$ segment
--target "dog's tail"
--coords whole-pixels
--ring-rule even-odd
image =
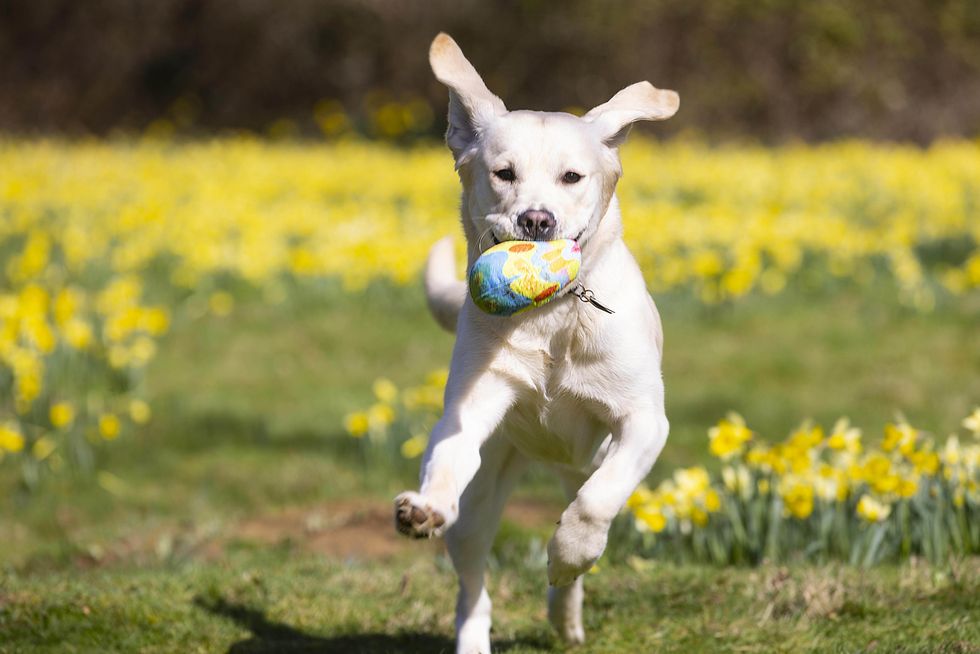
[[[428,306],[439,325],[451,332],[455,332],[459,313],[465,299],[467,290],[465,282],[456,278],[456,263],[452,236],[447,236],[436,242],[430,250],[425,269],[424,282]]]

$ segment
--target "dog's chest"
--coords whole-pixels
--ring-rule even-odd
[[[504,435],[524,454],[539,461],[570,466],[580,470],[592,467],[596,451],[609,435],[609,428],[576,398],[561,395],[547,400],[543,397],[526,396],[511,409],[501,426]]]
[[[601,401],[602,391],[597,386],[602,381],[590,372],[602,358],[601,339],[591,323],[577,319],[576,306],[572,305],[562,313],[556,312],[512,337],[505,353],[498,362],[513,377],[519,379],[517,400],[502,424],[505,434],[522,452],[535,459],[582,468],[590,466],[597,449],[610,432],[607,419],[608,407]]]

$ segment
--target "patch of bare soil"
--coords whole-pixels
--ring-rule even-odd
[[[306,507],[294,507],[246,517],[237,521],[198,523],[187,521],[176,524],[143,526],[109,542],[79,547],[73,561],[79,568],[92,568],[121,563],[142,564],[174,559],[192,559],[217,560],[223,557],[228,549],[239,545],[266,547],[283,546],[342,560],[378,561],[409,553],[436,553],[444,551],[444,540],[414,541],[398,534],[395,529],[392,504],[375,500],[349,499],[328,502]],[[505,511],[505,519],[524,529],[552,530],[562,508],[551,502],[526,498],[513,498]]]
[[[392,510],[390,506],[367,501],[347,500],[303,508],[290,509],[280,512],[250,517],[231,527],[224,538],[225,544],[235,541],[241,541],[271,545],[287,542],[301,550],[320,554],[334,558],[372,560],[386,559],[406,550],[409,545],[427,547],[437,551],[441,548],[441,541],[415,543],[397,534],[394,527]]]
[[[397,534],[393,522],[393,510],[389,504],[360,500],[344,500],[303,508],[297,508],[248,518],[234,525],[219,539],[206,548],[208,554],[215,555],[228,544],[237,541],[270,545],[288,543],[301,550],[340,559],[383,560],[407,551],[425,548],[433,552],[443,551],[442,539],[418,542]],[[549,502],[526,499],[513,499],[505,511],[505,518],[523,528],[538,528],[554,524],[562,510]]]

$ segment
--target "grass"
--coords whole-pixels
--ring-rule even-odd
[[[300,288],[280,305],[244,298],[226,318],[208,316],[179,320],[146,375],[156,419],[140,438],[101,447],[99,468],[113,477],[65,476],[49,480],[34,497],[16,491],[16,470],[0,469],[0,651],[450,652],[453,579],[441,557],[373,538],[393,538],[386,507],[392,494],[414,484],[416,461],[386,471],[363,466],[340,426],[344,412],[369,404],[371,381],[384,374],[399,384],[415,384],[429,370],[447,363],[453,339],[427,317],[420,289],[376,285],[354,298],[329,285]],[[872,436],[898,411],[941,438],[980,400],[980,342],[975,337],[980,298],[972,297],[924,315],[903,309],[886,287],[875,292],[803,290],[709,310],[684,297],[658,297],[666,333],[665,379],[672,435],[653,478],[667,476],[675,466],[706,461],[706,429],[731,409],[738,410],[763,437],[781,437],[806,416],[828,423],[844,413]],[[979,651],[977,561],[965,561],[941,570],[907,566],[862,572],[846,568],[727,569],[656,567],[638,572],[614,565],[589,578],[588,651]],[[508,652],[550,651],[556,647],[544,621],[539,548],[560,509],[555,483],[544,473],[532,475],[519,492],[525,511],[508,522],[497,547],[495,639]],[[384,549],[385,556],[344,554],[322,540],[331,535]]]
[[[0,651],[65,652],[227,652],[237,654],[451,652],[454,579],[447,566],[416,558],[381,564],[347,563],[269,553],[236,555],[208,565],[192,564],[172,569],[116,569],[4,577],[0,629],[5,637]],[[941,572],[923,567],[906,566],[864,575],[847,568],[761,568],[756,570],[659,567],[637,572],[627,568],[606,569],[587,579],[586,627],[590,642],[579,652],[977,652],[980,641],[976,612],[980,609],[980,571],[976,568]],[[521,653],[562,651],[545,622],[542,571],[511,567],[494,578],[491,590],[496,600],[493,638],[498,651]]]
[[[704,460],[707,429],[730,410],[738,410],[763,437],[781,438],[808,416],[829,425],[843,414],[857,425],[875,433],[902,411],[914,425],[944,438],[980,399],[980,348],[975,333],[980,297],[972,296],[925,314],[904,308],[895,300],[893,287],[883,287],[876,292],[791,290],[776,298],[752,297],[732,306],[707,309],[684,295],[658,298],[664,322],[666,345],[664,368],[671,433],[663,468]],[[306,291],[282,306],[249,303],[225,319],[207,319],[180,325],[149,373],[151,396],[179,413],[228,417],[259,425],[270,438],[288,438],[297,434],[336,437],[343,414],[369,402],[371,382],[382,375],[400,384],[417,384],[430,369],[447,365],[453,337],[439,329],[427,313],[419,287],[395,288],[378,284],[355,300],[330,287]]]

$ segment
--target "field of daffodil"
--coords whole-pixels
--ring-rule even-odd
[[[769,443],[756,437],[738,414],[729,415],[709,431],[710,453],[723,461],[720,475],[713,476],[702,466],[678,470],[654,489],[640,487],[628,501],[643,553],[679,559],[723,563],[749,563],[784,560],[800,555],[811,560],[843,559],[853,564],[867,565],[918,555],[938,564],[951,555],[980,554],[980,411],[979,407],[961,423],[969,441],[961,445],[959,434],[952,434],[942,443],[905,422],[885,425],[881,439],[866,443],[861,432],[842,417],[828,433],[819,425],[805,424],[780,443]]]
[[[758,437],[738,414],[732,413],[709,430],[709,452],[721,462],[720,474],[711,474],[704,465],[679,469],[653,489],[642,484],[628,500],[629,528],[614,528],[611,549],[645,557],[672,559],[682,563],[753,564],[803,558],[812,561],[839,559],[864,566],[919,555],[939,564],[951,555],[980,554],[980,410],[980,406],[962,421],[966,441],[961,443],[959,433],[950,434],[944,443],[903,421],[885,424],[881,440],[870,442],[843,417],[827,432],[819,425],[804,423],[781,443],[770,443]],[[373,463],[390,465],[397,452],[406,459],[418,459],[426,448],[428,433],[441,411],[441,395],[448,374],[443,369],[430,373],[423,384],[400,390],[389,380],[381,377],[372,385],[376,401],[367,410],[350,413],[344,423],[349,435],[363,443],[365,457]]]
[[[269,142],[243,137],[186,143],[155,138],[127,142],[0,140],[0,465],[20,465],[26,485],[34,487],[45,474],[70,467],[90,468],[100,445],[131,433],[152,416],[144,392],[146,366],[172,324],[201,313],[227,314],[235,304],[237,290],[247,286],[274,300],[309,280],[337,279],[353,295],[378,280],[396,284],[415,284],[429,245],[446,233],[457,233],[458,184],[444,146],[427,142],[403,147],[353,139],[327,143]],[[922,311],[980,289],[980,143],[940,142],[927,149],[855,142],[770,149],[752,146],[711,147],[681,140],[665,144],[637,138],[622,151],[626,176],[619,186],[627,237],[655,293],[691,293],[707,304],[732,303],[752,293],[777,294],[794,285],[870,284],[876,279],[891,279],[906,304]],[[383,401],[371,411],[348,418],[350,432],[372,435],[396,418]],[[427,423],[410,424],[404,455],[418,454]],[[417,405],[432,407],[438,402],[439,378],[415,392]],[[762,481],[760,464],[752,464],[753,484]],[[382,399],[393,392],[382,384],[376,391]],[[794,481],[770,480],[776,490]]]

